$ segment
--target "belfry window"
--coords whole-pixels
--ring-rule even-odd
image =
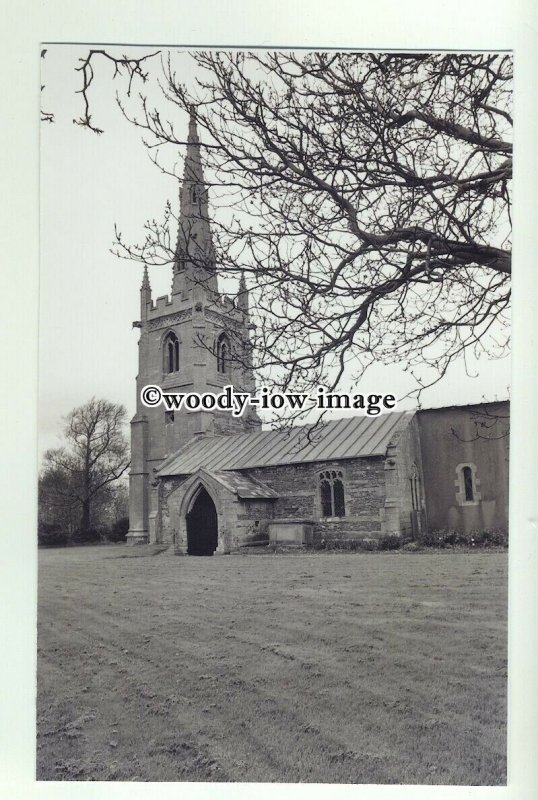
[[[321,516],[325,518],[332,517],[345,517],[345,502],[344,481],[342,471],[336,470],[328,470],[319,473],[321,510]]]
[[[217,367],[217,372],[221,374],[228,374],[230,371],[230,353],[231,355],[230,343],[228,337],[224,332],[218,338],[216,347]]]
[[[169,332],[164,341],[164,372],[170,374],[179,370],[179,341],[175,333]]]

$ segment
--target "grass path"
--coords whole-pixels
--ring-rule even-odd
[[[506,782],[506,553],[500,552],[450,553],[366,553],[351,555],[180,558],[164,553],[125,558],[126,548],[119,546],[40,551],[38,638],[38,780],[163,780],[494,784]]]

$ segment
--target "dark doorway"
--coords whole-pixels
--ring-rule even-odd
[[[191,510],[186,516],[187,530],[187,555],[206,556],[213,555],[218,543],[218,528],[216,508],[208,492],[202,487],[197,495]]]

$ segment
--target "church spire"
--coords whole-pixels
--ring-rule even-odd
[[[149,280],[149,276],[147,266],[147,264],[144,264],[144,270],[141,288],[141,292],[143,290],[149,290],[151,293],[151,288]]]
[[[249,312],[249,295],[244,271],[245,270],[241,270],[239,285],[239,290],[237,296],[237,306],[248,318]]]
[[[194,107],[191,107],[183,179],[180,191],[180,212],[174,268],[173,292],[189,290],[188,281],[216,292],[217,288],[215,258],[210,227],[208,208],[208,194],[203,172],[199,138]]]
[[[147,265],[145,263],[142,282],[140,290],[141,319],[145,319],[147,315],[147,305],[151,304],[152,300],[151,295],[151,286],[149,280]]]

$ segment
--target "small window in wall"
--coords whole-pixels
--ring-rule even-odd
[[[475,500],[474,491],[473,476],[471,468],[469,466],[465,466],[462,471],[463,475],[464,488],[465,492],[465,500],[468,502],[472,502]]]
[[[216,347],[217,365],[217,372],[221,374],[229,374],[230,368],[230,357],[231,351],[228,336],[223,332],[218,338]]]
[[[174,411],[166,411],[165,414],[165,422],[166,424],[170,424],[174,423],[175,416]]]
[[[197,185],[193,185],[191,188],[191,202],[194,204],[198,203],[200,194],[199,195],[199,190]]]
[[[345,498],[343,472],[337,470],[328,470],[319,473],[321,510],[321,516],[325,518],[345,516]]]
[[[456,499],[459,505],[475,505],[479,503],[481,499],[481,495],[478,489],[480,481],[477,477],[477,470],[476,465],[472,463],[460,464],[456,467],[457,479],[455,480],[456,492]]]
[[[175,333],[171,331],[166,335],[164,342],[164,372],[168,374],[176,372],[179,370],[179,341]]]

